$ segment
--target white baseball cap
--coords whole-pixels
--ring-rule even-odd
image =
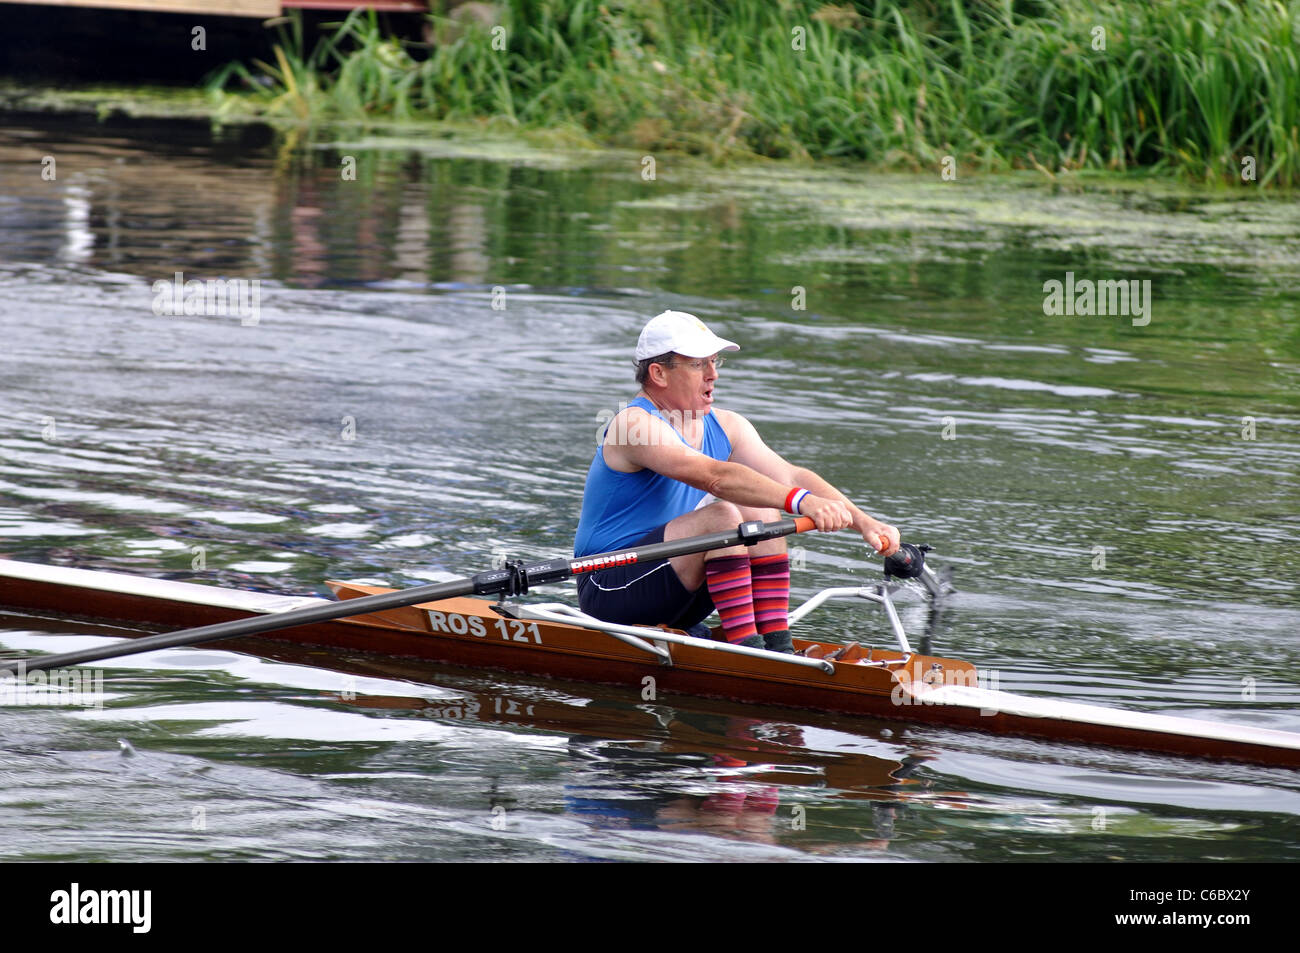
[[[637,362],[671,352],[691,358],[709,357],[723,350],[740,351],[739,345],[716,336],[700,319],[688,313],[670,310],[661,313],[649,321],[641,332],[635,353]]]

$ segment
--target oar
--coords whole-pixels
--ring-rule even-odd
[[[519,595],[528,591],[529,587],[563,581],[579,574],[615,566],[628,565],[740,545],[752,546],[760,542],[814,529],[814,522],[806,516],[767,523],[756,521],[740,523],[735,530],[702,535],[575,559],[558,559],[526,566],[519,562],[508,563],[505,568],[479,573],[471,577],[386,593],[134,639],[129,642],[28,659],[0,659],[0,672],[32,672],[135,654],[158,649],[201,644],[215,640],[255,635],[287,628],[461,596],[491,594]]]

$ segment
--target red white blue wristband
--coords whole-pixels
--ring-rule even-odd
[[[811,495],[809,490],[800,487],[796,487],[791,489],[785,500],[784,508],[788,512],[795,515],[799,515],[799,508],[804,498]]]

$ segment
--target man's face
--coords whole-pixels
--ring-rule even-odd
[[[695,359],[674,354],[671,366],[665,366],[667,380],[665,396],[669,405],[674,409],[693,412],[702,416],[709,412],[714,401],[714,387],[719,375],[716,363],[717,355],[701,359]]]

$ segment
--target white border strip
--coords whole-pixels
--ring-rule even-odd
[[[51,566],[0,559],[0,577],[103,591],[190,604],[233,609],[262,614],[271,614],[331,602],[317,597],[297,597],[253,592],[110,572]],[[51,605],[52,609],[66,608]]]

